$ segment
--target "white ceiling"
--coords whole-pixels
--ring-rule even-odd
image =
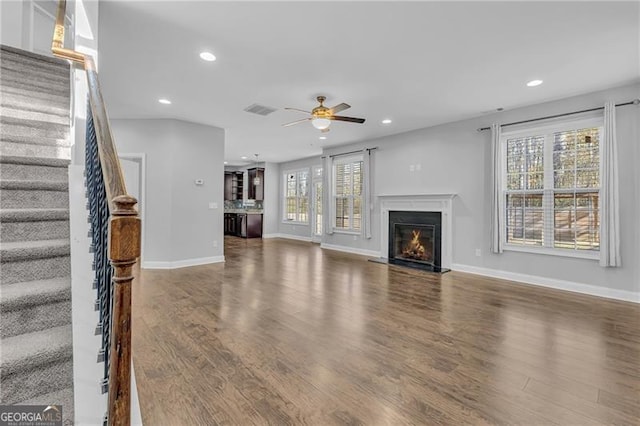
[[[107,105],[112,118],[177,118],[226,128],[225,156],[231,165],[241,163],[240,157],[259,153],[261,160],[279,162],[321,154],[322,147],[358,141],[477,116],[500,107],[508,109],[639,81],[640,72],[639,39],[639,2],[308,2],[266,2],[109,1],[100,3],[100,72]],[[285,106],[311,110],[319,93],[327,96],[329,106],[345,101],[353,107],[341,114],[368,119],[364,125],[333,122],[326,141],[319,140],[320,133],[307,123],[284,129],[281,124],[305,117],[300,113],[282,110]],[[279,108],[267,118],[242,111],[253,102]],[[211,50],[219,59],[215,62],[203,62],[198,55],[203,50]],[[544,79],[544,84],[533,89],[524,84],[535,78]],[[173,104],[167,107],[156,102],[161,97],[169,98]],[[390,126],[381,125],[382,118],[394,119]]]

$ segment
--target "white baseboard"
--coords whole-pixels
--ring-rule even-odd
[[[452,264],[452,270],[508,280],[533,285],[568,291],[595,296],[637,303],[640,303],[640,293],[603,287],[563,280],[499,270],[492,269],[460,264]]]
[[[143,261],[141,267],[144,269],[173,269],[194,266],[224,262],[225,260],[224,256],[214,256],[212,257],[198,258],[181,260],[177,261]]]
[[[311,242],[312,241],[311,237],[301,236],[289,234],[279,233],[274,233],[270,234],[263,234],[261,238],[266,239],[278,238],[296,240],[300,241]]]
[[[320,248],[331,250],[343,252],[360,255],[371,257],[380,258],[380,252],[376,251],[356,248],[345,246],[336,245],[332,244],[322,243]]]

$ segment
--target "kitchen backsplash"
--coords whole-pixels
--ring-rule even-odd
[[[263,209],[263,202],[261,201],[255,201],[255,204],[250,206],[245,205],[242,200],[225,200],[224,203],[224,208],[227,209],[242,209],[248,207],[252,209]]]

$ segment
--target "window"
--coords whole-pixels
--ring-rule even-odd
[[[303,223],[307,224],[309,220],[309,173],[308,169],[288,172],[284,173],[285,192],[284,221],[289,222]]]
[[[334,164],[333,195],[334,201],[333,205],[335,214],[334,229],[338,231],[355,232],[360,232],[362,224],[363,161],[361,156],[357,158],[352,157],[348,158],[342,158],[335,160]]]
[[[510,249],[597,258],[600,240],[599,229],[599,210],[600,172],[599,142],[602,129],[600,123],[592,121],[573,124],[569,123],[559,126],[503,134],[502,138],[505,226],[505,249]]]

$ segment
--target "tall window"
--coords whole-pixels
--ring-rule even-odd
[[[362,224],[363,162],[361,156],[357,158],[352,157],[348,158],[339,158],[335,160],[334,165],[333,193],[335,214],[334,228],[339,231],[354,232],[360,232]]]
[[[288,172],[284,173],[285,191],[284,221],[302,223],[308,223],[309,219],[309,173],[308,169]]]
[[[506,218],[505,248],[527,248],[534,251],[562,254],[573,253],[597,253],[600,244],[599,225],[600,158],[599,147],[601,128],[597,122],[582,123],[573,126],[569,123],[544,129],[536,129],[503,135],[503,148],[504,198]]]

